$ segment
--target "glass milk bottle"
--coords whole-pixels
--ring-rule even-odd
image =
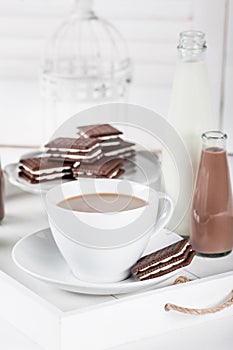
[[[219,131],[206,132],[202,136],[202,141],[203,145],[200,163],[198,171],[191,212],[191,242],[194,250],[201,255],[211,257],[217,257],[226,255],[232,250],[233,244],[233,208],[232,191],[225,144],[227,138],[226,134]]]
[[[213,117],[211,105],[210,90],[208,79],[207,69],[205,61],[206,45],[205,34],[198,31],[185,31],[180,34],[178,49],[178,60],[175,74],[168,118],[169,121],[182,139],[191,159],[194,177],[197,169],[197,163],[201,150],[201,145],[199,136],[203,130],[212,129]],[[163,172],[165,183],[165,190],[172,198],[175,205],[181,189],[177,184],[179,180],[178,173],[186,171],[185,167],[181,169],[177,169],[171,164],[165,150]],[[191,201],[190,194],[193,190],[188,191],[183,189],[182,195],[187,204],[187,212],[182,219],[182,213],[179,213],[177,207],[169,226],[170,229],[174,229],[183,236],[189,236],[189,210]]]

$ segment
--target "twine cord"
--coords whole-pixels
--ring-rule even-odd
[[[215,307],[209,308],[197,309],[199,308],[190,308],[179,306],[174,304],[168,303],[164,306],[165,311],[169,311],[171,310],[182,313],[196,315],[201,315],[219,312],[233,305],[233,292],[232,290],[230,298],[225,302]],[[184,283],[192,280],[184,276],[181,276],[177,278],[173,284],[177,284]]]
[[[173,285],[174,283],[174,285],[183,283],[187,282],[192,281],[192,280],[185,276],[180,276],[174,281]]]

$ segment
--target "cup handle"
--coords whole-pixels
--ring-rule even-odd
[[[174,208],[173,203],[170,197],[164,193],[158,192],[159,200],[163,200],[165,203],[161,213],[155,225],[155,228],[153,233],[151,237],[153,236],[159,231],[168,223],[172,215],[173,211]]]

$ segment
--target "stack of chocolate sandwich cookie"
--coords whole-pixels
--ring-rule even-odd
[[[177,242],[155,252],[145,256],[140,259],[131,270],[133,275],[138,279],[142,281],[162,276],[171,272],[182,268],[189,265],[192,261],[195,255],[195,253],[192,248],[187,239],[182,240]]]
[[[86,164],[84,163],[75,163],[72,168],[73,176],[76,180],[80,177],[97,178],[110,178],[110,179],[118,177],[124,173],[124,170],[122,169],[123,165],[123,160],[120,158],[118,158],[102,157],[102,158],[93,163]]]
[[[119,157],[126,158],[134,156],[135,154],[133,147],[136,144],[124,141],[120,136],[123,134],[121,131],[109,124],[96,124],[92,125],[82,126],[78,128],[78,134],[86,138],[97,139],[101,145],[102,151],[105,156],[114,157]]]
[[[90,163],[94,162],[102,157],[102,151],[100,147],[99,140],[95,139],[80,137],[76,139],[74,138],[67,138],[61,137],[53,140],[48,143],[44,146],[46,154],[44,155],[54,158],[59,158],[64,159],[71,162]]]
[[[48,181],[60,179],[72,179],[72,173],[71,169],[73,164],[68,163],[63,160],[55,159],[52,160],[48,158],[32,158],[24,159],[20,160],[19,167],[19,176],[27,181],[32,184],[39,184],[37,183]]]
[[[47,143],[44,147],[44,151],[39,156],[21,160],[19,164],[19,176],[24,179],[33,184],[46,181],[54,180],[62,178],[67,179],[77,179],[81,177],[89,177],[116,178],[120,176],[124,173],[123,164],[123,160],[136,154],[133,148],[134,144],[121,139],[122,132],[109,124],[100,124],[96,125],[90,125],[79,127],[78,138],[60,137],[56,138]]]

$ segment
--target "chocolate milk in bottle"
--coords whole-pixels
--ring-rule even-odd
[[[224,133],[217,131],[207,132],[202,135],[203,146],[199,168],[197,176],[191,212],[191,241],[193,248],[200,255],[214,257],[223,256],[231,252],[233,245],[233,208],[232,191],[226,151],[225,145],[227,137]]]

